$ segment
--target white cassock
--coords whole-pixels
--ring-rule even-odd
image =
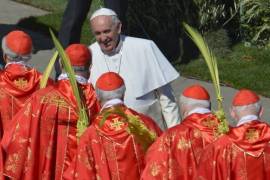
[[[174,126],[180,122],[179,108],[176,102],[170,83],[177,78],[178,78],[179,74],[173,67],[159,49],[153,41],[144,39],[130,37],[121,35],[119,45],[111,55],[107,55],[102,52],[97,42],[96,42],[90,46],[92,53],[92,64],[90,77],[89,81],[94,85],[101,74],[109,71],[118,73],[124,80],[126,87],[124,102],[127,106],[137,111],[150,116],[154,119],[159,126],[163,129]]]

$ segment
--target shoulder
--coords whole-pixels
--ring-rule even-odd
[[[50,95],[55,93],[57,91],[55,91],[53,86],[49,86],[38,90],[32,94],[32,98],[35,99],[39,99],[45,96],[50,96]]]
[[[134,42],[147,43],[145,44],[155,43],[151,40],[142,38],[127,36],[124,36],[124,41],[130,42]]]
[[[135,45],[139,44],[143,46],[150,46],[154,44],[156,44],[151,40],[140,38],[128,36],[124,36],[124,43],[128,45]]]
[[[88,47],[89,49],[93,51],[94,50],[99,49],[99,46],[97,42],[95,42],[89,46]]]

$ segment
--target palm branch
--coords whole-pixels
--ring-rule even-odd
[[[228,123],[226,119],[225,114],[223,107],[223,98],[221,94],[219,75],[216,57],[213,53],[209,48],[206,42],[200,33],[196,30],[184,22],[183,25],[185,28],[188,34],[200,51],[207,65],[210,72],[211,77],[215,91],[217,99],[218,109],[215,113],[215,114],[220,121],[219,127],[218,128],[218,132],[221,134],[228,132],[229,128],[228,127]]]
[[[79,91],[74,71],[70,63],[69,57],[66,54],[62,46],[58,40],[55,36],[51,29],[50,28],[50,33],[55,46],[61,58],[61,61],[65,71],[66,71],[69,77],[69,79],[73,92],[74,95],[76,99],[78,107],[78,113],[79,117],[77,123],[77,137],[80,137],[88,126],[89,123],[88,118],[85,107],[81,100]]]

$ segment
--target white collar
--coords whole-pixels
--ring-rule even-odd
[[[238,120],[237,127],[241,125],[252,121],[260,119],[257,117],[259,116],[253,115],[245,115],[247,116],[243,116],[239,121]]]
[[[112,106],[120,104],[124,104],[124,102],[120,99],[112,99],[108,101],[102,106],[101,110],[106,109],[104,108],[112,107]]]
[[[85,78],[81,76],[77,75],[75,75],[75,77],[78,83],[79,82],[81,84],[87,84],[88,82],[89,81]],[[62,80],[69,79],[67,73],[62,73],[58,78],[58,80]]]
[[[16,64],[24,66],[28,66],[27,65],[25,61],[10,61],[12,62],[8,62],[5,66],[6,69],[9,65]]]
[[[208,109],[206,108],[198,107],[200,108],[196,108],[188,112],[187,116],[188,116],[194,113],[204,114],[212,112]]]

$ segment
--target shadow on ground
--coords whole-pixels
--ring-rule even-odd
[[[53,42],[45,35],[40,33],[37,33],[31,30],[23,28],[17,25],[0,24],[0,39],[2,40],[3,37],[9,32],[13,30],[22,30],[26,32],[31,36],[33,41],[34,47],[33,53],[35,54],[36,53],[40,50],[46,50],[51,49],[55,46],[53,46]],[[0,60],[0,64],[3,66],[2,49],[0,51],[0,55],[1,59]]]

